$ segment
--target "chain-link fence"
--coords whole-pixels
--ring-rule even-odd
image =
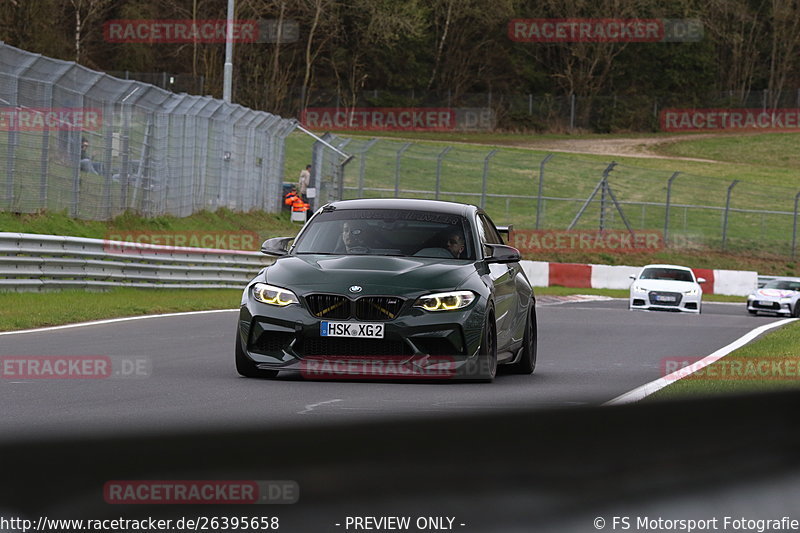
[[[569,156],[470,146],[447,146],[374,139],[349,139],[328,135],[327,141],[355,157],[348,163],[320,145],[314,152],[322,193],[317,205],[337,199],[372,197],[396,197],[437,199],[475,204],[484,208],[498,223],[512,224],[519,229],[563,229],[653,230],[662,232],[666,242],[673,247],[760,252],[794,257],[797,247],[797,234],[799,190],[694,175],[678,172],[645,169],[624,165],[585,161]]]
[[[186,216],[200,210],[214,210],[221,207],[245,211],[258,208],[272,213],[280,209],[285,137],[295,128],[295,121],[205,97],[175,94],[141,82],[118,79],[69,62],[50,59],[0,43],[0,167],[6,172],[0,187],[0,210],[27,213],[43,210],[65,212],[76,218],[106,220],[129,210],[148,217],[166,214]]]
[[[336,91],[320,89],[313,92],[306,104],[310,108],[337,109],[345,112],[349,109],[402,108],[432,108],[484,110],[491,114],[491,120],[479,121],[457,121],[455,129],[472,130],[517,129],[555,132],[581,130],[598,132],[621,131],[657,131],[661,129],[661,112],[667,108],[728,109],[747,108],[765,110],[800,107],[800,87],[781,91],[754,90],[741,95],[729,91],[709,94],[700,99],[677,93],[667,96],[640,94],[580,96],[574,95],[505,93],[501,92],[454,94],[420,90],[399,91],[381,90],[362,90],[346,101]],[[302,112],[303,92],[299,89],[294,89],[282,107]]]

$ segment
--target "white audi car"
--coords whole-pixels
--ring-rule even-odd
[[[772,313],[776,315],[783,315],[795,317],[800,317],[800,278],[777,278],[768,282],[762,287],[758,289],[748,296],[747,303],[747,309],[749,313],[754,315],[760,312]]]
[[[700,314],[702,309],[702,292],[701,284],[707,281],[703,278],[696,278],[693,271],[687,267],[674,265],[654,264],[643,267],[638,276],[630,276],[633,281],[630,290],[629,309],[660,310],[679,311]]]

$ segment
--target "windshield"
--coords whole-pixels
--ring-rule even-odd
[[[386,255],[471,260],[475,257],[474,248],[466,219],[460,216],[433,212],[389,209],[371,209],[367,210],[342,210],[318,213],[304,230],[295,243],[292,253],[299,254],[374,255]]]
[[[776,289],[783,290],[800,291],[800,281],[776,280],[772,280],[765,284],[763,288],[768,289]]]
[[[681,269],[665,268],[648,268],[643,271],[639,279],[666,280],[670,280],[686,282],[694,282],[692,274],[690,271]]]

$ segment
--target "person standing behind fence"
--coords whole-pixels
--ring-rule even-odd
[[[298,184],[298,192],[303,201],[306,202],[308,201],[307,196],[307,190],[310,183],[311,176],[310,172],[312,167],[309,163],[300,173]]]
[[[102,174],[102,163],[94,162],[93,159],[89,153],[89,141],[84,137],[81,138],[80,167],[80,171],[96,174]]]

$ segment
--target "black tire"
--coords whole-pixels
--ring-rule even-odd
[[[507,369],[509,373],[518,374],[524,374],[528,375],[533,373],[536,367],[538,330],[537,325],[536,312],[532,302],[530,311],[528,315],[525,332],[523,338],[523,343],[522,352],[519,361],[508,366]]]
[[[748,309],[748,312],[749,314],[754,316],[757,315],[757,311],[756,310],[752,310]]]
[[[240,339],[237,332],[235,351],[235,362],[237,372],[242,376],[250,378],[274,378],[278,376],[278,371],[270,370],[265,370],[257,368],[255,364],[247,357],[242,348]]]
[[[794,308],[793,308],[791,316],[794,318],[800,318],[800,300],[798,300],[795,304]]]
[[[481,347],[479,351],[480,362],[479,363],[481,371],[485,370],[485,374],[480,377],[478,381],[489,383],[495,379],[497,372],[497,344],[496,327],[493,308],[487,310],[485,323],[483,329],[481,343]]]

